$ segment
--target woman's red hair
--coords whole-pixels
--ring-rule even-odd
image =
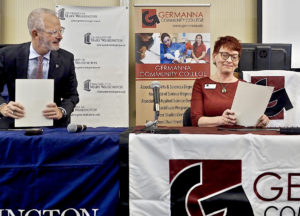
[[[239,40],[232,36],[223,36],[225,37],[221,37],[215,42],[214,49],[213,53],[216,54],[218,53],[221,47],[224,47],[230,50],[236,51],[240,54],[238,55],[241,56],[241,49],[242,51],[241,42],[240,44]]]

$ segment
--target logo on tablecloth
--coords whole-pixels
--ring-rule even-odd
[[[221,216],[225,215],[236,216],[253,216],[253,210],[241,184],[242,160],[169,160],[170,178],[170,190],[171,216],[204,216],[208,215],[213,216]],[[235,196],[235,200],[231,198]]]
[[[265,86],[274,86],[274,90],[271,97],[270,101],[265,113],[271,120],[280,119],[284,119],[284,109],[287,111],[293,108],[293,106],[286,91],[285,86],[285,77],[283,76],[252,76],[251,79],[251,83],[252,83]]]

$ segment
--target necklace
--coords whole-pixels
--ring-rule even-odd
[[[225,87],[221,82],[220,84],[222,87],[222,91],[221,89],[222,94],[225,94],[227,91],[227,89],[226,89],[229,83],[226,83]]]

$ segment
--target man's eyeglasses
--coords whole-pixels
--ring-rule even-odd
[[[222,59],[225,60],[227,60],[230,56],[231,58],[231,59],[233,62],[238,61],[240,57],[239,54],[232,54],[232,55],[226,52],[219,52],[221,56]]]
[[[65,28],[63,27],[62,27],[58,30],[51,30],[53,31],[49,30],[50,31],[42,30],[45,31],[47,33],[52,35],[53,36],[57,36],[58,34],[62,35],[64,32]]]

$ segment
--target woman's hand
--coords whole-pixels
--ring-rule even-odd
[[[258,125],[257,123],[256,127],[264,128],[268,125],[270,121],[268,117],[264,114],[263,114],[259,120]]]
[[[232,110],[228,109],[226,109],[223,113],[220,119],[221,119],[220,125],[235,125],[236,123],[236,118],[235,114]]]

